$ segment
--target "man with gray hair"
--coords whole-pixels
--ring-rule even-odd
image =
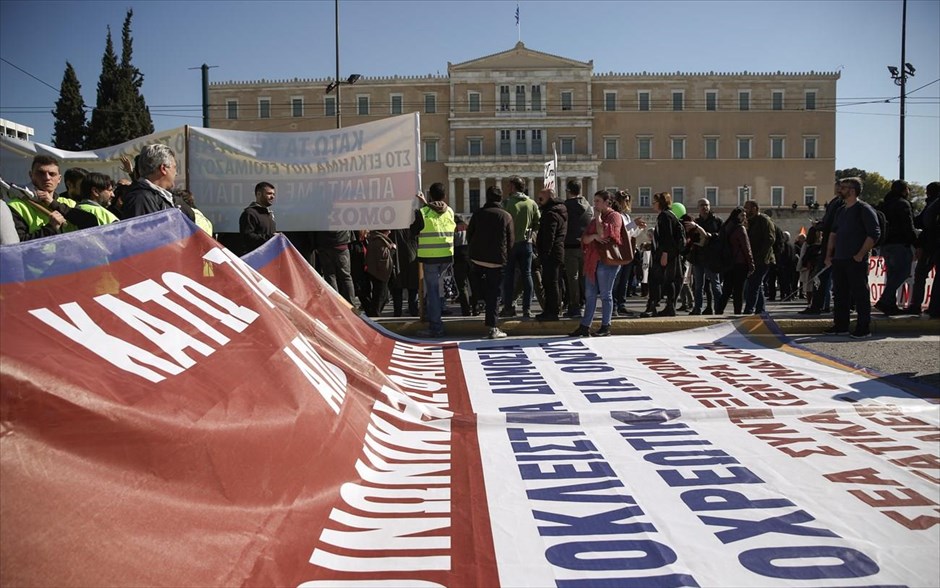
[[[175,153],[167,146],[162,144],[151,144],[143,147],[138,158],[138,167],[139,179],[132,185],[131,190],[123,197],[122,217],[126,219],[173,208],[179,209],[195,223],[195,216],[191,208],[179,197],[172,193],[178,169]]]

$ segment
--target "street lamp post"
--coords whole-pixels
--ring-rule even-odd
[[[361,78],[361,74],[352,74],[345,80],[340,80],[340,64],[339,41],[339,0],[335,0],[335,75],[334,80],[325,88],[328,95],[332,90],[336,89],[336,106],[335,110],[336,118],[336,128],[338,129],[342,127],[341,118],[341,84],[347,84],[351,85],[355,83]]]
[[[905,119],[906,81],[908,77],[914,77],[915,70],[914,66],[906,61],[906,16],[907,0],[903,0],[902,12],[901,67],[887,66],[890,74],[896,85],[900,86],[900,119],[899,142],[899,180],[904,180],[905,172]]]

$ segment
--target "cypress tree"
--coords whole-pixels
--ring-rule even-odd
[[[86,148],[93,149],[119,144],[127,140],[121,131],[120,122],[121,98],[119,92],[119,71],[117,57],[114,51],[110,27],[107,32],[106,46],[102,61],[102,70],[98,81],[96,106],[93,110],[88,132]]]
[[[132,135],[130,138],[135,138],[153,133],[154,128],[151,116],[145,100],[140,91],[143,83],[144,77],[138,68],[132,65],[133,41],[131,34],[132,9],[128,9],[123,25],[122,36],[122,55],[120,69],[123,87],[122,91],[123,97],[126,101],[127,115],[126,124]]]
[[[81,86],[71,62],[67,62],[65,71],[60,88],[60,95],[53,113],[55,121],[54,128],[53,145],[58,148],[73,151],[79,151],[84,149],[86,137],[88,131],[84,100],[81,93]]]

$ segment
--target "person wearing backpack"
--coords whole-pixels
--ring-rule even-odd
[[[886,266],[886,273],[884,289],[879,299],[874,306],[887,316],[897,315],[903,313],[897,303],[897,291],[910,275],[913,258],[913,245],[916,239],[912,209],[909,201],[910,191],[908,183],[902,180],[897,180],[892,183],[891,189],[884,199],[880,207],[886,218],[887,234],[882,235],[880,241],[880,251]]]
[[[917,241],[917,262],[914,273],[914,282],[909,306],[906,312],[912,315],[920,315],[922,311],[921,307],[925,296],[926,281],[930,271],[936,267],[940,258],[940,182],[931,182],[926,187],[926,202],[925,207],[914,220],[915,227],[922,230]],[[931,318],[940,318],[940,297],[934,289],[927,310]],[[937,282],[935,278],[934,283],[935,289]]]
[[[775,262],[774,248],[776,231],[775,226],[771,219],[762,213],[757,202],[753,200],[749,200],[743,205],[747,220],[747,232],[751,247],[755,265],[755,271],[748,276],[745,286],[745,303],[744,314],[760,314],[766,311],[763,283],[770,265]]]
[[[672,195],[668,192],[653,194],[653,208],[658,213],[654,237],[654,244],[650,269],[649,294],[646,312],[642,313],[640,317],[657,316],[676,316],[677,284],[680,278],[679,269],[679,255],[686,245],[684,228],[671,209]],[[661,297],[665,297],[665,307],[659,311],[655,310]]]

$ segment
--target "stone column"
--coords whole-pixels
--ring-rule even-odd
[[[469,208],[469,196],[470,198],[469,189],[469,179],[470,178],[466,177],[461,178],[462,183],[463,195],[465,204],[465,208]]]
[[[527,178],[527,182],[528,192],[529,196],[534,198],[535,194],[534,189],[534,177],[531,176]]]
[[[456,210],[456,202],[455,179],[451,176],[449,176],[449,190],[448,192],[449,204],[452,209]]]
[[[592,198],[594,193],[597,191],[596,182],[597,178],[594,176],[589,176],[587,179],[587,186],[586,195],[582,189],[583,195],[587,198]]]

